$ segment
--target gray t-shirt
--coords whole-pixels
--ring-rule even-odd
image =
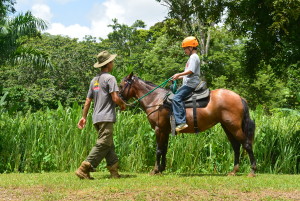
[[[87,98],[90,98],[94,100],[94,110],[92,118],[94,124],[100,122],[115,122],[116,120],[116,115],[115,110],[116,104],[113,102],[112,97],[110,93],[117,91],[119,91],[118,85],[116,80],[114,76],[108,73],[100,73],[102,74],[98,75],[92,79],[87,96]]]
[[[190,70],[190,71],[194,72],[192,74],[184,76],[183,79],[183,85],[184,85],[188,86],[192,88],[196,88],[197,86],[200,82],[200,61],[199,56],[195,53],[193,53],[190,57],[186,64],[185,71],[185,72]]]

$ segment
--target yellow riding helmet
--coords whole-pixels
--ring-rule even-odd
[[[199,44],[197,40],[194,36],[188,36],[190,37],[186,37],[183,41],[182,44],[182,48],[187,47],[197,47]]]

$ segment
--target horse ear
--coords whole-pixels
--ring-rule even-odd
[[[131,80],[133,76],[133,72],[132,71],[128,77],[128,80]]]

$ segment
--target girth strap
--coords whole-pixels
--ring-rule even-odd
[[[197,107],[196,102],[196,97],[194,96],[192,97],[193,107],[193,112],[194,126],[195,133],[198,134],[199,132],[199,130],[197,122],[197,109],[196,111]]]

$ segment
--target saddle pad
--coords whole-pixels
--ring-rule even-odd
[[[196,108],[203,108],[207,106],[209,102],[210,98],[211,97],[205,97],[207,98],[201,99],[196,101]],[[193,108],[193,102],[184,102],[185,106],[185,108]]]
[[[186,103],[188,103],[193,101],[193,97],[195,97],[197,101],[201,99],[206,98],[210,95],[210,93],[209,89],[207,89],[205,90],[200,93],[193,93],[191,97],[190,97],[186,100],[183,101]]]

